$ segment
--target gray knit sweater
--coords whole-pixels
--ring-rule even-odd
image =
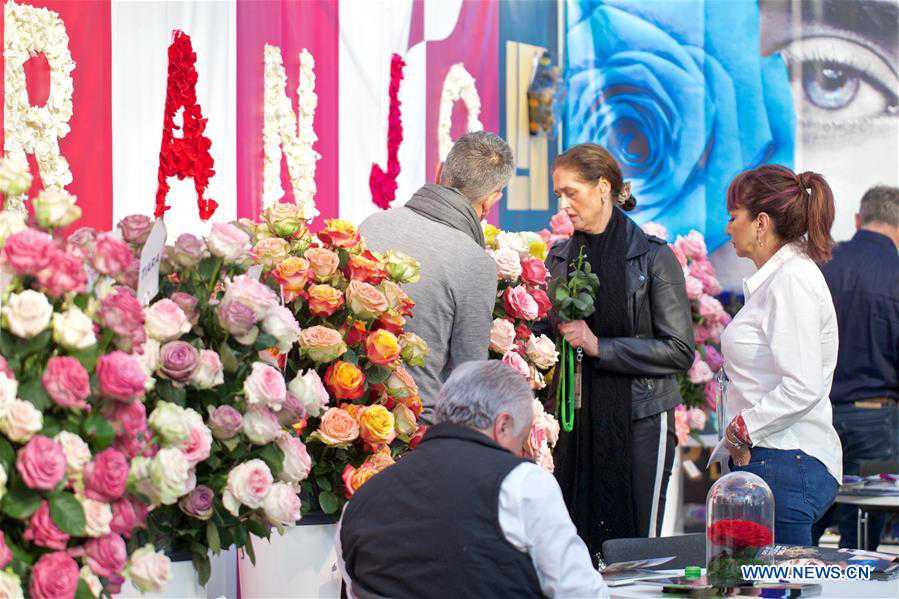
[[[411,368],[410,373],[417,383],[424,408],[422,419],[430,424],[435,401],[441,385],[455,366],[466,361],[487,359],[493,308],[496,300],[497,280],[495,262],[469,236],[446,225],[428,219],[403,206],[371,215],[361,224],[360,231],[368,244],[374,251],[398,250],[419,260],[421,264],[420,282],[403,286],[415,303],[414,316],[407,321],[406,330],[418,335],[429,345],[430,353],[423,368]]]

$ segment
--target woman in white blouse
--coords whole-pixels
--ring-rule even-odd
[[[820,174],[808,172],[797,175],[784,166],[767,165],[739,174],[728,188],[727,203],[730,219],[727,231],[738,256],[750,258],[759,269],[744,282],[745,305],[722,334],[722,349],[729,383],[726,402],[726,417],[731,419],[725,435],[734,470],[754,472],[766,481],[775,497],[775,542],[782,544],[811,545],[811,526],[833,503],[842,474],[841,444],[833,425],[829,394],[837,357],[838,335],[835,311],[827,284],[817,265],[830,259],[832,243],[830,230],[834,217],[833,192]]]

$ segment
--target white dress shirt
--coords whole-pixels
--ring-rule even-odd
[[[535,464],[529,462],[518,465],[506,476],[500,487],[498,519],[504,536],[518,550],[529,555],[536,571],[543,594],[548,597],[569,598],[609,598],[609,590],[601,575],[593,566],[586,546],[577,534],[576,529],[570,518],[560,489],[553,475]],[[346,571],[340,544],[340,524],[336,532],[338,567],[348,588],[348,596],[354,598],[351,581]]]
[[[725,371],[730,381],[727,389],[725,423],[741,413],[753,445],[774,449],[799,449],[821,461],[839,483],[842,479],[842,450],[840,441],[832,423],[832,409],[829,397],[838,351],[838,329],[832,298],[820,269],[795,243],[782,248],[755,273],[744,281],[745,304],[722,334],[722,350],[725,361]]]

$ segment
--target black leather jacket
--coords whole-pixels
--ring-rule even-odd
[[[599,338],[599,358],[591,361],[599,368],[633,376],[632,391],[632,419],[644,418],[663,412],[681,403],[680,391],[675,375],[688,370],[694,361],[694,341],[690,304],[686,294],[683,270],[665,241],[645,234],[633,221],[627,219],[628,248],[626,257],[628,306],[632,329],[636,331],[636,337],[618,338]],[[552,246],[546,261],[552,279],[567,275],[567,263],[571,239]]]

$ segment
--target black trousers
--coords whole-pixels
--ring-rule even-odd
[[[631,426],[632,440],[632,485],[635,517],[637,523],[638,537],[656,537],[660,535],[665,508],[665,499],[672,468],[676,446],[674,408],[665,412],[633,421]]]

